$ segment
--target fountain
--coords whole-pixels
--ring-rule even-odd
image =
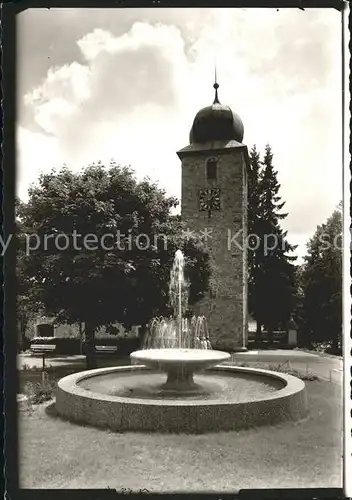
[[[171,272],[169,290],[170,303],[173,313],[170,318],[154,318],[151,322],[142,349],[131,353],[131,365],[90,370],[66,376],[57,383],[56,408],[58,414],[72,421],[110,429],[116,431],[141,431],[198,433],[218,430],[228,431],[245,427],[276,423],[288,419],[299,419],[307,414],[307,400],[304,381],[283,373],[253,368],[242,367],[223,363],[231,358],[230,354],[211,349],[206,317],[188,317],[188,285],[184,275],[184,259],[182,252],[177,250]]]
[[[188,285],[184,275],[184,257],[181,251],[177,249],[170,275],[169,293],[170,303],[173,310],[172,318],[153,318],[145,340],[144,349],[131,353],[131,358],[134,362],[138,361],[149,367],[167,372],[167,380],[163,387],[164,391],[174,391],[193,392],[199,387],[194,381],[193,374],[206,368],[230,359],[230,355],[224,352],[211,350],[211,345],[209,338],[206,317],[202,316],[189,318],[185,317],[188,307]]]

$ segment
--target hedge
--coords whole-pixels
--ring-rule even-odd
[[[40,344],[46,345],[49,344],[55,344],[56,348],[53,354],[80,354],[81,350],[80,345],[80,339],[76,337],[36,337],[31,340],[31,345]]]
[[[34,337],[30,343],[31,345],[40,344],[46,345],[47,344],[55,344],[56,348],[53,354],[81,354],[80,338],[74,337]],[[112,338],[110,337],[106,338],[102,337],[95,340],[95,345],[117,346],[117,354],[122,355],[128,355],[132,352],[139,349],[140,345],[140,341],[139,338],[120,338]],[[85,355],[85,344],[83,342],[82,350]]]
[[[140,349],[140,339],[136,337],[119,337],[115,338],[111,337],[101,337],[95,340],[95,346],[117,346],[117,354],[127,355],[136,350]]]

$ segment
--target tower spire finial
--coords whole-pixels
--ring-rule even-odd
[[[218,97],[218,92],[219,84],[217,82],[217,74],[216,61],[215,63],[215,82],[213,86],[213,87],[215,90],[215,96],[213,104],[220,104]]]

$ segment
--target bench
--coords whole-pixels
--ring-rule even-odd
[[[32,354],[37,353],[42,355],[42,379],[44,382],[45,362],[45,355],[51,352],[51,353],[56,349],[56,345],[54,344],[32,344],[30,347]]]
[[[33,344],[30,346],[30,350],[34,353],[46,354],[47,353],[52,352],[56,349],[56,345],[54,344]]]
[[[106,353],[110,354],[118,352],[117,351],[117,346],[112,346],[96,345],[95,347],[95,351],[98,353]]]

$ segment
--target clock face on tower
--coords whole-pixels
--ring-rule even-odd
[[[207,188],[209,189],[201,189],[199,192],[199,209],[202,211],[206,211],[210,212],[211,211],[220,210],[220,188],[211,188],[213,189]]]

